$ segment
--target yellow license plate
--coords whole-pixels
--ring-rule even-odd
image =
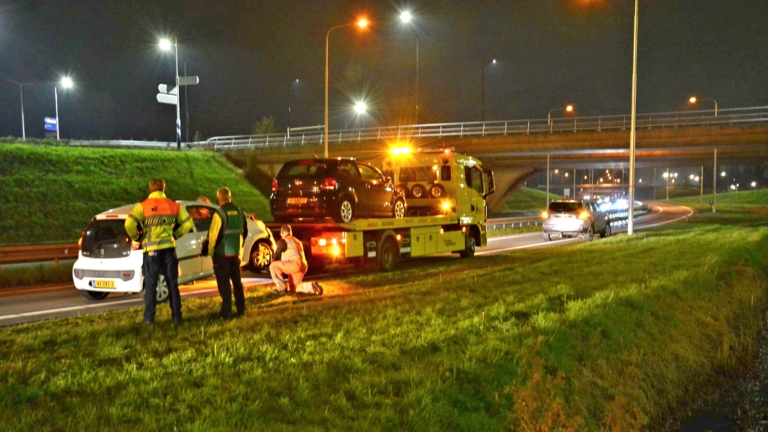
[[[109,280],[95,280],[95,287],[98,288],[103,288],[112,289],[116,288],[115,283],[115,281]]]
[[[287,201],[288,204],[303,204],[307,203],[307,198],[288,198]]]

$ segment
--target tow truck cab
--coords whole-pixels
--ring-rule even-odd
[[[493,171],[483,168],[481,162],[474,157],[456,154],[451,149],[434,152],[406,153],[398,151],[384,161],[384,174],[391,176],[397,186],[413,188],[420,184],[427,192],[436,187],[441,187],[439,196],[408,199],[409,216],[399,219],[360,219],[345,223],[323,224],[292,224],[294,235],[304,242],[305,252],[314,263],[324,265],[335,263],[350,262],[360,265],[372,264],[380,270],[388,271],[393,269],[397,261],[408,258],[444,253],[457,253],[464,258],[473,256],[477,247],[487,246],[487,235],[486,224],[487,214],[486,197],[494,192]],[[418,171],[420,178],[427,178],[424,172],[430,172],[429,181],[411,181]],[[270,228],[280,229],[276,224]]]

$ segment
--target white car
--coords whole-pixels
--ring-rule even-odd
[[[83,232],[79,245],[78,259],[73,267],[73,279],[75,287],[88,300],[100,300],[105,298],[111,293],[141,293],[143,289],[143,250],[141,244],[131,240],[124,228],[124,223],[135,204],[131,204],[101,213],[94,217]],[[179,285],[214,275],[213,266],[211,257],[201,257],[201,245],[207,237],[214,213],[218,210],[220,206],[194,201],[176,201],[187,210],[194,223],[194,229],[176,241],[176,251],[179,263]],[[247,266],[253,271],[258,272],[267,270],[271,262],[276,245],[271,231],[259,220],[252,216],[248,216],[248,235],[244,242],[240,266]],[[157,301],[162,302],[168,300],[169,292],[163,276],[161,274],[157,289]]]

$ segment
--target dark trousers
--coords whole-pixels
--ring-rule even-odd
[[[223,256],[213,256],[213,262],[214,270],[217,282],[218,290],[222,299],[222,303],[220,312],[220,316],[227,317],[231,317],[232,307],[232,290],[234,293],[236,310],[239,315],[243,314],[245,310],[245,304],[244,291],[240,273],[240,259],[236,256],[231,257]]]
[[[144,287],[145,293],[144,300],[145,304],[144,319],[145,322],[153,322],[155,317],[157,296],[157,286],[159,275],[163,273],[169,292],[169,302],[171,309],[173,319],[180,320],[182,316],[181,309],[181,301],[178,283],[178,261],[175,248],[169,248],[151,252],[145,252],[143,262]]]

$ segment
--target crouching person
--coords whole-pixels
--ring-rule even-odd
[[[271,292],[274,294],[283,295],[289,292],[295,294],[298,287],[300,291],[305,291],[305,285],[311,286],[311,292],[318,294],[322,294],[322,288],[317,282],[306,283],[302,283],[304,276],[308,270],[308,266],[301,241],[292,235],[292,230],[290,225],[283,225],[280,232],[281,238],[277,243],[274,260],[270,266],[270,270],[271,276],[276,285],[276,289]],[[288,280],[285,280],[286,275]]]

